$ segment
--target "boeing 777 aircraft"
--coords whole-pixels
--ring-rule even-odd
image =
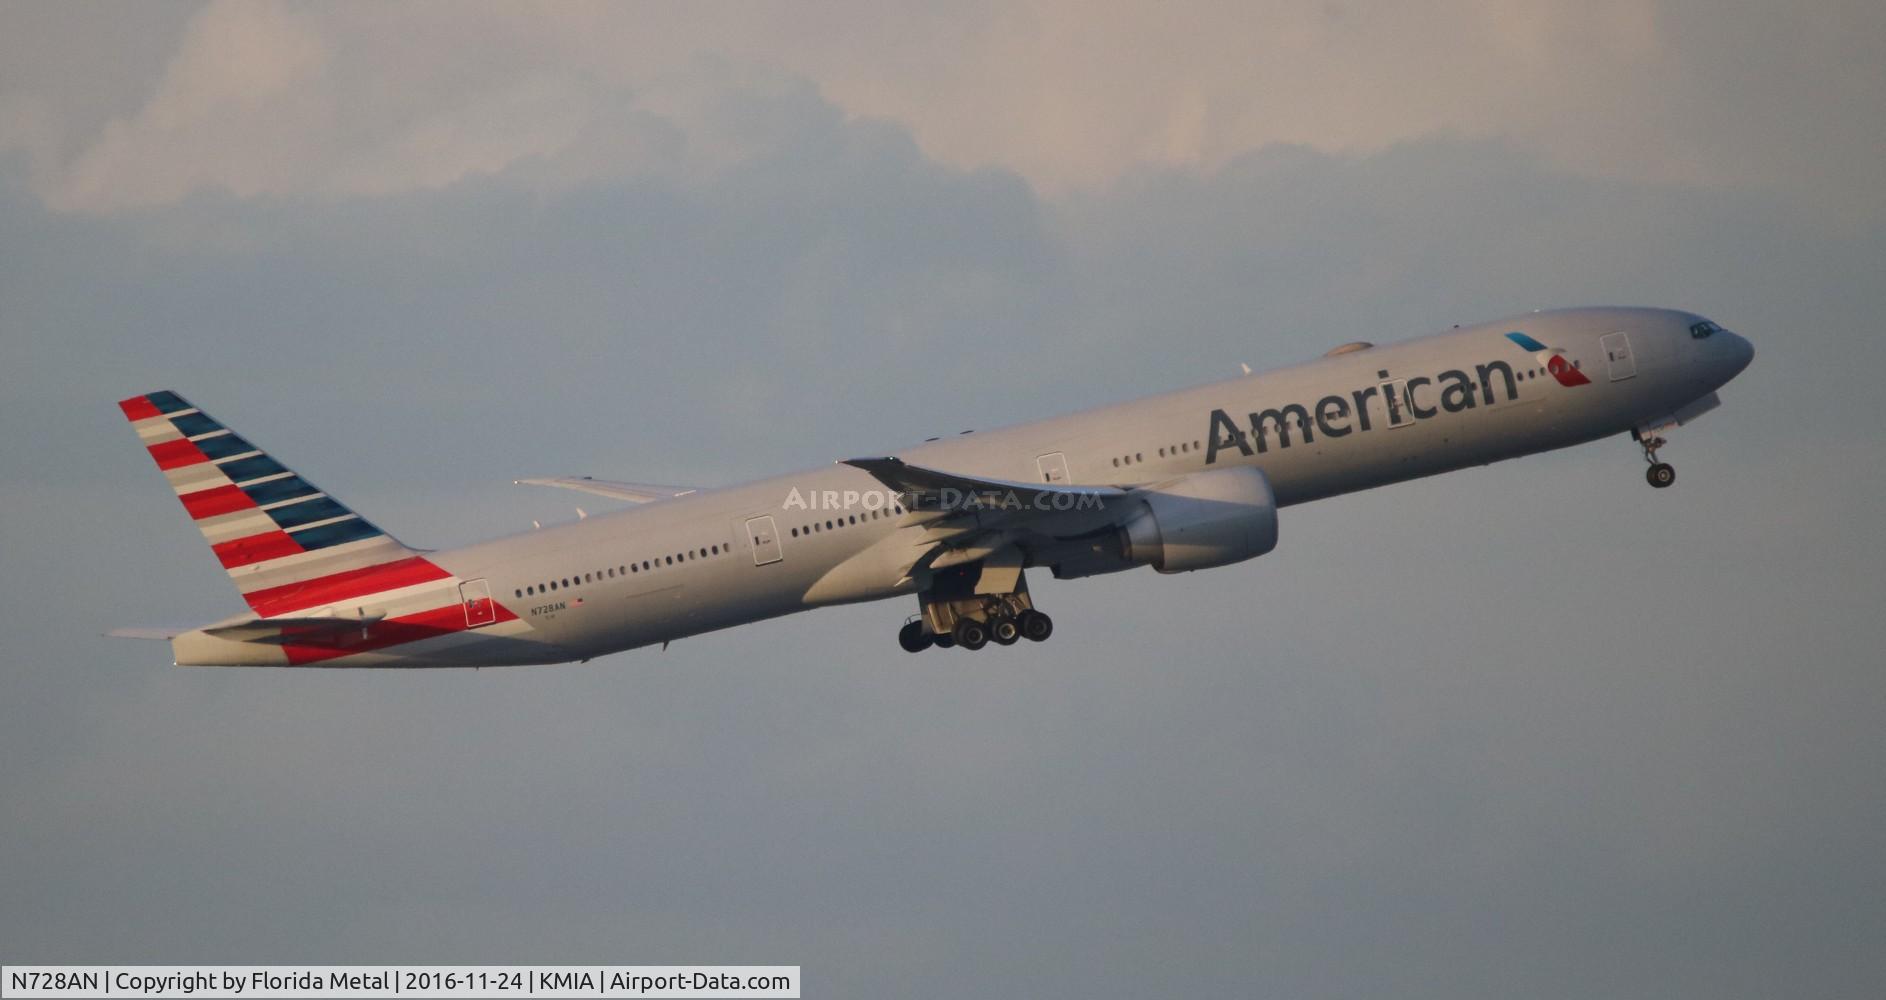
[[[1264,555],[1277,544],[1280,507],[1628,433],[1642,449],[1651,486],[1670,487],[1675,472],[1657,456],[1666,433],[1718,405],[1717,391],[1752,361],[1750,342],[1695,314],[1660,309],[1588,308],[1534,313],[1387,345],[1346,343],[1314,361],[993,431],[930,440],[905,450],[723,488],[692,488],[569,478],[522,481],[613,496],[632,508],[445,552],[410,549],[172,391],[149,392],[119,404],[251,610],[196,629],[121,630],[112,634],[168,638],[178,665],[414,667],[542,664],[586,659],[828,605],[915,596],[919,609],[898,635],[905,650],[1048,639],[1053,624],[1034,604],[1024,575],[1031,567],[1063,580],[1148,566],[1164,574],[1219,567]]]

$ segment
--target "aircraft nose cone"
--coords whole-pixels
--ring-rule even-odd
[[[1754,356],[1754,350],[1751,342],[1737,334],[1725,332],[1727,358],[1730,364],[1729,377],[1739,374],[1750,364]]]

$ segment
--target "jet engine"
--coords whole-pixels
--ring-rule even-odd
[[[1197,473],[1134,491],[1131,495],[1139,507],[1107,535],[1089,539],[1080,553],[1068,553],[1053,566],[1055,577],[1066,579],[1116,571],[1147,564],[1162,573],[1176,573],[1222,566],[1263,555],[1275,548],[1278,536],[1278,518],[1274,495],[1263,472],[1253,467],[1230,467]]]
[[[1161,573],[1175,573],[1223,566],[1269,553],[1278,541],[1278,517],[1274,495],[1262,471],[1251,467],[1234,467],[1197,473],[1138,492],[1145,508],[1121,527],[1123,555],[1131,563],[1151,565]]]

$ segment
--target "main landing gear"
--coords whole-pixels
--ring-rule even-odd
[[[1027,607],[1015,615],[998,610],[986,618],[959,617],[948,632],[934,633],[929,631],[922,616],[914,617],[903,626],[898,635],[899,644],[907,652],[920,652],[933,646],[940,648],[958,647],[972,651],[981,649],[991,642],[1002,646],[1013,645],[1023,639],[1037,642],[1044,641],[1052,635],[1054,625],[1049,615]]]
[[[1053,632],[1052,618],[1034,608],[1019,566],[984,565],[963,567],[963,571],[939,575],[932,587],[919,595],[923,612],[904,623],[897,639],[904,650],[915,653],[934,646],[940,648],[958,647],[978,651],[992,642],[1006,647],[1025,639],[1036,642],[1045,641]]]
[[[1658,450],[1668,442],[1656,435],[1644,436],[1633,430],[1633,438],[1637,440],[1643,450],[1645,459],[1649,465],[1646,471],[1646,479],[1653,488],[1666,488],[1673,484],[1675,477],[1673,466],[1660,460],[1657,454]]]

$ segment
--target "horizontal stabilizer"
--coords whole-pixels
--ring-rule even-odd
[[[347,618],[327,616],[307,617],[255,618],[204,628],[206,634],[229,641],[274,644],[310,642],[321,638],[358,630],[363,631],[384,618],[383,613]]]
[[[549,477],[516,479],[513,484],[543,486],[575,490],[640,504],[675,498],[698,492],[698,488],[674,485],[628,483],[600,480],[586,477]]]
[[[161,627],[133,627],[112,629],[104,634],[109,637],[148,640],[162,640],[167,641],[179,635],[194,630],[189,626],[163,626]]]

